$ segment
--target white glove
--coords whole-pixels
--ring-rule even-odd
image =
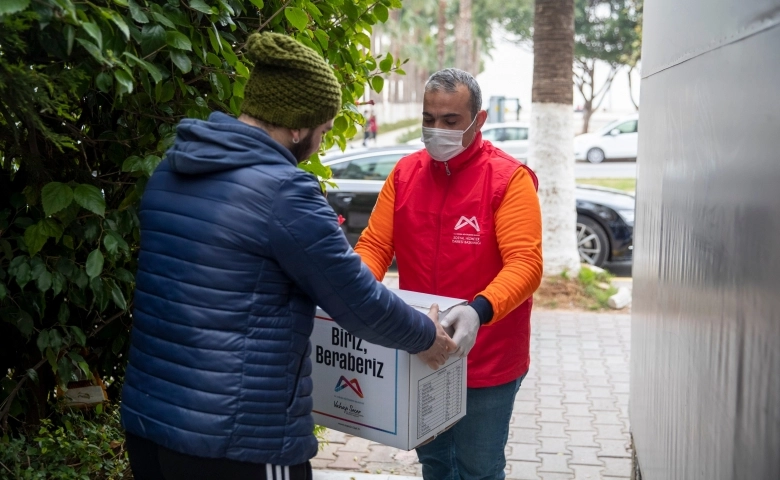
[[[466,357],[475,344],[480,323],[479,317],[476,310],[470,306],[457,306],[452,308],[441,322],[442,327],[446,329],[453,328],[455,333],[452,336],[453,341],[458,345],[458,349],[451,354],[462,358]]]

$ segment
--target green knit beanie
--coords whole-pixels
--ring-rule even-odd
[[[256,33],[249,36],[246,46],[246,55],[255,64],[245,88],[244,99],[241,109],[243,113],[270,124],[294,129],[316,127],[335,117],[341,108],[341,87],[330,67],[317,52],[290,37],[274,33]]]

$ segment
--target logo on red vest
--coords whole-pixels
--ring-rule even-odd
[[[338,392],[348,387],[352,389],[360,398],[364,398],[363,393],[357,379],[348,380],[345,376],[341,376],[335,388],[335,391]]]
[[[474,216],[470,218],[466,218],[465,216],[461,216],[455,226],[454,230],[459,230],[464,227],[468,225],[472,226],[478,233],[480,230],[476,217]]]
[[[474,245],[480,245],[481,243],[480,228],[476,216],[469,218],[461,215],[454,228],[455,233],[454,233],[452,242],[453,244]],[[466,227],[472,227],[476,233],[457,232]]]

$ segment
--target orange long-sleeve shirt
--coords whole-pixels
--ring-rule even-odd
[[[492,282],[482,291],[477,294],[485,297],[493,308],[493,318],[488,325],[500,320],[530,297],[540,285],[543,265],[542,256],[542,236],[541,213],[538,198],[531,176],[525,168],[518,168],[508,183],[506,192],[500,205],[495,212],[494,217],[497,242],[503,262],[503,267]],[[395,191],[392,172],[383,186],[368,224],[354,249],[378,280],[382,280],[393,259],[395,248],[393,242]]]

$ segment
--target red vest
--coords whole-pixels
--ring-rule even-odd
[[[393,220],[394,244],[401,289],[471,300],[492,281],[503,267],[495,232],[494,216],[504,197],[508,183],[515,171],[525,167],[509,155],[497,149],[479,135],[468,149],[446,163],[434,161],[424,149],[400,160],[395,170],[395,207]],[[497,386],[516,379],[528,371],[529,363],[531,298],[497,322],[480,328],[476,343],[468,357],[468,388]],[[536,176],[529,170],[536,186]]]

